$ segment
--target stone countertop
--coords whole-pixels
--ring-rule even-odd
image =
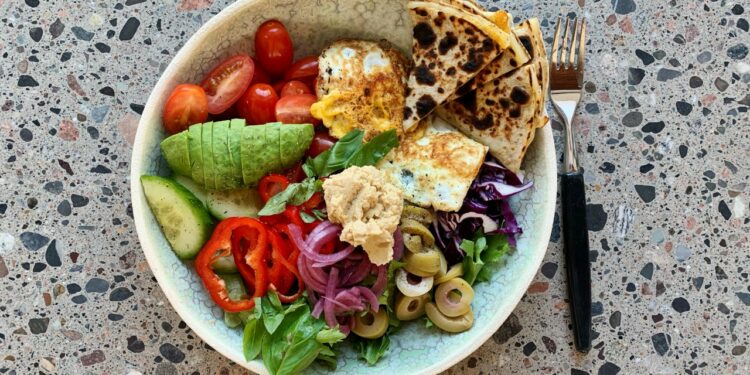
[[[594,349],[586,356],[572,350],[558,215],[546,259],[527,294],[501,329],[480,349],[447,373],[452,374],[524,373],[547,374],[750,374],[750,282],[749,278],[750,126],[747,109],[750,105],[749,8],[746,1],[644,0],[593,1],[583,6],[566,0],[490,2],[497,7],[509,2],[511,12],[518,17],[539,16],[548,38],[559,14],[589,17],[588,75],[577,124],[581,163],[586,169],[593,280]],[[0,0],[0,133],[4,143],[0,157],[0,374],[238,374],[244,371],[205,345],[180,319],[163,296],[141,253],[133,224],[128,185],[129,162],[134,133],[146,98],[166,65],[193,32],[230,2],[225,0],[164,0],[80,1]],[[375,0],[354,0],[366,7],[376,6]],[[559,139],[559,122],[551,123]]]

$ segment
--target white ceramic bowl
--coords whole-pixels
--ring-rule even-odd
[[[182,262],[175,257],[147,205],[139,179],[144,174],[170,174],[157,146],[164,137],[160,118],[163,104],[171,90],[179,83],[200,81],[201,77],[216,64],[225,58],[240,52],[253,54],[253,34],[259,24],[270,18],[280,19],[287,26],[295,46],[296,57],[319,53],[325,45],[339,38],[388,39],[408,55],[411,41],[411,25],[404,0],[369,2],[349,0],[334,1],[304,0],[280,3],[273,0],[240,0],[223,10],[197,31],[171,62],[151,94],[139,123],[131,164],[131,194],[136,229],[146,258],[164,293],[184,321],[207,343],[231,360],[257,373],[267,373],[259,360],[248,362],[243,359],[240,329],[228,329],[223,322],[222,314],[206,293],[191,264]],[[435,329],[427,329],[420,323],[407,323],[392,339],[390,352],[373,367],[357,359],[353,351],[345,347],[339,357],[338,374],[433,374],[445,370],[466,357],[484,343],[502,324],[520,300],[538,270],[546,250],[553,220],[557,185],[554,145],[551,130],[548,126],[539,130],[524,163],[525,175],[535,182],[534,188],[519,195],[511,204],[525,233],[519,237],[518,248],[496,272],[490,282],[477,284],[473,308],[475,319],[473,328],[462,334],[447,334]],[[327,369],[313,365],[306,373],[328,373]]]

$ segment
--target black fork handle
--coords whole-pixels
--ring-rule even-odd
[[[586,201],[583,174],[579,171],[561,175],[562,224],[568,283],[568,290],[571,307],[571,312],[576,349],[586,353],[591,347],[591,268],[589,258],[589,248],[588,229],[586,219]]]

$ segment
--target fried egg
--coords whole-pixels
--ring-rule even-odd
[[[323,51],[319,59],[319,75],[317,79],[316,92],[319,101],[311,107],[312,115],[321,120],[333,136],[339,139],[355,128],[365,130],[365,139],[369,139],[382,132],[395,128],[400,136],[402,128],[407,66],[408,62],[402,54],[385,42],[378,42],[345,39],[333,43]]]
[[[485,158],[488,148],[456,131],[439,117],[426,131],[424,136],[420,138],[407,137],[401,141],[399,147],[390,152],[377,166],[384,173],[391,183],[401,188],[407,201],[423,207],[443,211],[456,211],[461,208],[463,201]]]

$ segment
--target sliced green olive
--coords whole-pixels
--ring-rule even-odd
[[[389,325],[388,315],[385,308],[380,308],[376,314],[371,311],[366,312],[364,315],[356,314],[354,318],[354,323],[351,328],[352,332],[361,337],[369,339],[373,339],[378,338],[384,335]]]
[[[448,270],[448,266],[447,261],[442,251],[438,251],[439,256],[440,260],[440,266],[439,271],[433,276],[436,280],[441,277],[443,277],[447,274]]]
[[[473,324],[474,318],[471,310],[465,314],[457,317],[448,317],[441,313],[435,304],[429,301],[425,306],[425,313],[433,324],[444,331],[454,333],[462,332],[468,330]]]
[[[406,233],[402,233],[404,244],[407,249],[408,250],[413,253],[417,253],[421,252],[423,248],[422,241],[422,237],[418,235],[414,235]]]
[[[455,317],[460,316],[471,310],[471,303],[474,297],[474,292],[472,287],[464,280],[460,278],[455,278],[439,285],[436,290],[434,296],[435,302],[441,313],[449,317]]]
[[[417,235],[422,238],[422,242],[425,247],[430,247],[434,245],[435,241],[434,237],[427,227],[423,224],[415,220],[409,219],[402,219],[400,227],[402,233],[407,233],[413,235]]]
[[[433,217],[432,213],[428,210],[420,207],[409,205],[405,205],[402,212],[401,217],[403,219],[409,219],[417,221],[426,225],[430,225],[433,221]]]
[[[395,313],[398,320],[405,321],[416,319],[424,315],[425,307],[426,303],[430,301],[430,295],[428,293],[415,297],[410,297],[399,293],[396,298],[395,307]]]
[[[463,266],[461,262],[450,267],[445,275],[438,277],[436,274],[434,282],[436,285],[441,284],[458,277],[463,276]]]
[[[433,286],[433,277],[422,277],[411,274],[402,269],[398,269],[396,273],[396,285],[400,292],[405,295],[411,297],[416,297],[429,293]]]
[[[405,264],[404,268],[410,273],[420,276],[426,277],[436,275],[440,270],[440,252],[432,247],[431,249],[418,253],[407,253],[404,257]]]

